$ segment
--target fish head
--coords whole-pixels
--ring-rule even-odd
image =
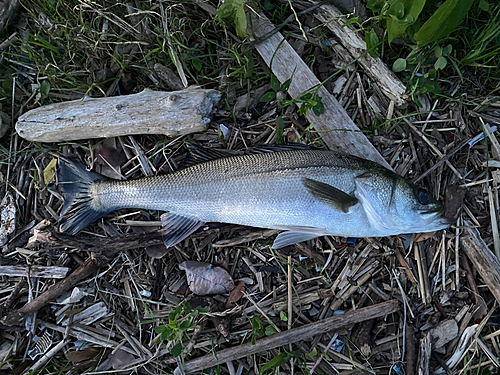
[[[359,200],[372,226],[378,230],[381,235],[390,235],[410,233],[432,232],[449,227],[451,223],[444,215],[444,206],[437,201],[422,187],[409,183],[400,176],[387,170],[364,173],[356,178],[356,188],[355,195]]]

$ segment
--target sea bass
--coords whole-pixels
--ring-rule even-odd
[[[405,181],[402,177],[374,162],[332,151],[320,150],[287,150],[219,158],[199,163],[171,174],[126,181],[110,180],[96,173],[88,172],[83,165],[70,162],[61,162],[58,180],[63,191],[65,200],[60,219],[60,230],[75,235],[90,224],[110,212],[124,208],[130,208],[167,211],[161,217],[163,228],[168,231],[164,238],[165,245],[170,248],[187,237],[208,221],[283,230],[274,241],[273,248],[279,248],[325,235],[353,237],[380,237],[408,233],[430,232],[447,228],[451,223],[443,216],[443,206],[431,198],[425,189]]]

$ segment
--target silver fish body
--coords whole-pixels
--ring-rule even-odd
[[[404,179],[374,162],[331,151],[317,150],[296,150],[226,157],[198,164],[172,174],[128,181],[116,181],[102,180],[95,174],[89,178],[86,191],[78,190],[79,198],[70,189],[63,212],[61,223],[61,230],[75,234],[96,217],[121,208],[137,208],[167,211],[164,221],[165,226],[175,232],[184,231],[181,236],[174,234],[174,241],[170,241],[169,246],[180,241],[204,222],[220,222],[283,230],[288,231],[278,237],[274,245],[276,248],[322,235],[332,235],[356,237],[377,237],[406,233],[435,231],[449,226],[449,221],[441,216],[441,205],[429,198],[423,189],[407,183]],[[99,215],[87,215],[86,221],[79,220],[88,207]]]

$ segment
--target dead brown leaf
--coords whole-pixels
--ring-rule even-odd
[[[228,300],[225,307],[228,309],[233,308],[235,303],[239,301],[244,294],[245,286],[245,282],[241,280],[242,281],[239,281],[235,288],[231,291],[229,295]]]
[[[186,261],[179,265],[180,269],[185,271],[189,287],[193,293],[200,295],[216,294],[220,294],[229,292],[235,288],[233,280],[227,271],[220,267],[215,267],[212,265],[207,263],[192,261]]]

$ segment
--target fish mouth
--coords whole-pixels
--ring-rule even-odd
[[[437,208],[422,210],[418,210],[419,213],[428,225],[434,226],[439,229],[444,229],[449,227],[453,222],[452,220],[444,216],[444,207],[435,207]]]

